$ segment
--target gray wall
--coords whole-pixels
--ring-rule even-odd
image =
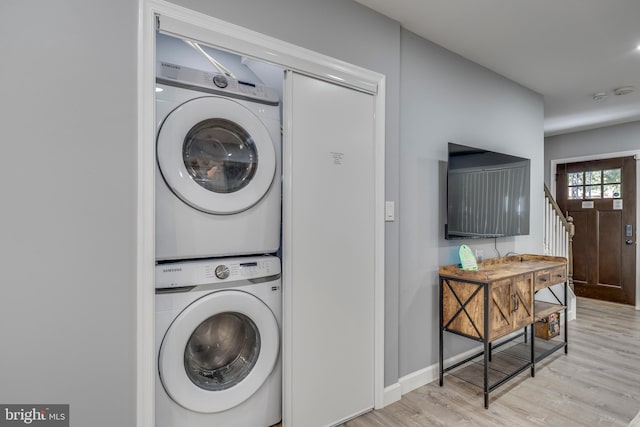
[[[0,305],[0,403],[70,403],[71,426],[131,426],[135,425],[136,201],[136,60],[137,4],[129,0],[102,2],[75,0],[59,2],[11,0],[0,2],[0,73],[2,121],[0,128],[0,179],[3,199],[0,226],[0,257],[2,265]]]
[[[550,161],[570,158],[640,150],[640,121],[578,132],[571,133],[545,138],[544,167],[544,179],[547,186],[551,186],[550,167]]]
[[[487,259],[497,256],[492,239],[445,241],[443,237],[446,175],[447,143],[451,142],[499,151],[531,159],[531,222],[530,237],[500,238],[495,242],[501,255],[510,251],[540,253],[542,248],[543,101],[541,96],[403,29],[401,40],[401,121],[400,177],[402,207],[400,214],[399,357],[400,377],[438,363],[438,297],[437,278],[439,265],[457,263],[457,250],[461,242],[482,250]],[[446,336],[447,356],[469,347],[469,341]]]
[[[134,426],[135,415],[136,100],[136,63],[137,3],[129,0],[48,2],[11,0],[0,3],[0,41],[3,121],[0,175],[5,199],[1,223],[0,255],[3,261],[3,295],[0,299],[0,403],[70,403],[72,425]],[[386,225],[385,384],[393,384],[401,376],[437,363],[436,276],[438,264],[454,262],[457,244],[442,240],[442,168],[448,141],[484,146],[532,159],[532,190],[542,186],[542,99],[534,93],[402,30],[398,24],[355,3],[341,0],[236,0],[232,1],[180,0],[178,4],[387,75],[386,157],[386,198],[397,202],[398,221]],[[500,252],[541,250],[541,223],[533,198],[532,236],[498,241]],[[490,258],[493,242],[474,243]]]

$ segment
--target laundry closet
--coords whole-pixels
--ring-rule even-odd
[[[323,426],[336,424],[382,405],[382,376],[384,189],[384,77],[187,10],[155,10],[153,64],[145,64],[154,79],[154,250],[155,418],[156,427],[253,426]]]

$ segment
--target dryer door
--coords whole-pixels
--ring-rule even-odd
[[[279,331],[277,321],[269,308],[258,298],[245,292],[233,290],[225,290],[207,295],[195,301],[182,311],[170,326],[161,344],[158,365],[161,381],[168,395],[177,403],[187,409],[203,413],[221,412],[242,403],[257,391],[273,370],[279,351]]]
[[[233,214],[247,209],[256,204],[268,191],[274,178],[276,167],[275,149],[268,130],[256,115],[238,102],[222,97],[208,96],[187,101],[171,112],[160,126],[157,139],[157,160],[163,177],[173,192],[183,201],[196,209],[213,214]]]

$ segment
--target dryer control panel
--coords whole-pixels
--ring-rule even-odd
[[[185,261],[157,264],[155,274],[156,289],[203,285],[207,284],[222,283],[243,280],[256,279],[279,275],[281,271],[280,259],[273,256],[253,256],[249,257],[219,258],[202,260]]]
[[[204,92],[249,100],[270,105],[279,105],[279,98],[276,90],[259,83],[245,82],[220,73],[214,73],[195,69],[166,62],[158,62],[156,68],[156,81],[163,84],[201,91]]]

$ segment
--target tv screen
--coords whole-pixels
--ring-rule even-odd
[[[491,238],[524,235],[529,235],[530,191],[530,160],[484,149],[449,143],[448,148],[447,187],[447,224],[445,224],[445,239]]]

